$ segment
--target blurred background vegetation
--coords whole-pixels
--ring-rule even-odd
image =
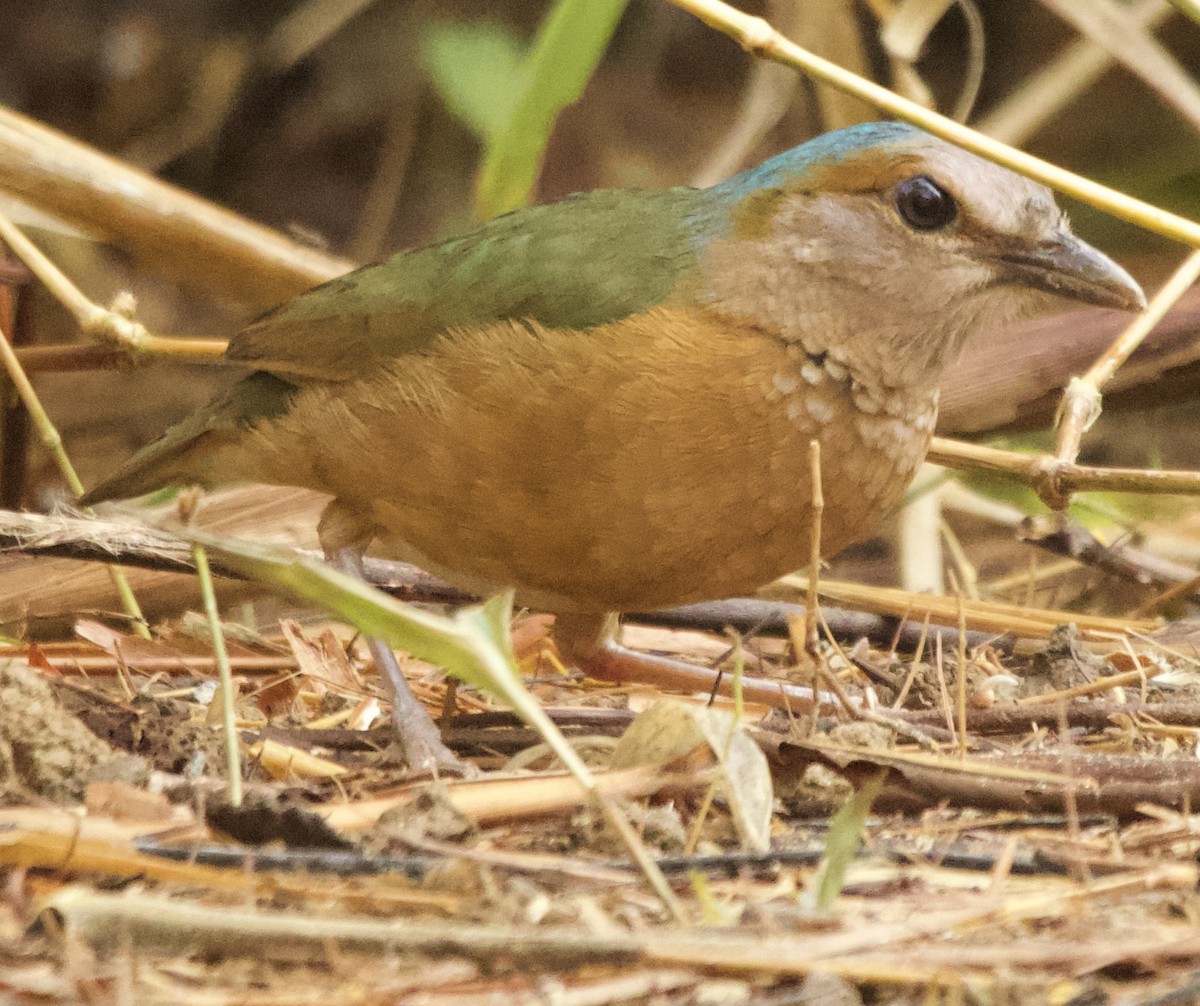
[[[45,0],[36,4],[3,0],[6,56],[0,69],[0,101],[256,219],[301,232],[359,260],[443,236],[470,220],[473,183],[488,122],[504,115],[513,70],[550,5],[533,0],[372,0],[233,0]],[[563,115],[551,139],[535,195],[543,201],[596,186],[654,186],[688,182],[735,125],[752,61],[733,42],[662,0],[631,0],[582,100]],[[821,54],[895,86],[919,74],[937,108],[954,111],[973,73],[981,78],[970,121],[981,121],[1081,34],[1037,0],[975,0],[982,52],[956,4],[938,22],[910,68],[888,57],[879,38],[891,0],[781,0],[742,4]],[[1028,147],[1073,169],[1122,184],[1182,212],[1196,209],[1200,197],[1195,130],[1144,82],[1117,64],[1056,115],[1028,129]],[[869,108],[798,80],[777,122],[745,158],[751,162],[828,128],[873,115]],[[1200,58],[1200,29],[1176,13],[1157,32],[1164,47],[1189,71]]]
[[[256,220],[361,263],[455,233],[494,208],[476,188],[489,145],[512,112],[529,50],[552,4],[534,0],[271,0],[39,0],[0,0],[6,55],[0,66],[0,102]],[[1193,81],[1200,64],[1200,27],[1163,0],[963,0],[743,0],[742,5],[818,53],[949,113],[970,111],[966,119],[1056,162],[1191,216],[1200,215],[1200,90]],[[595,4],[621,15],[581,96],[553,125],[531,196],[541,202],[593,187],[705,183],[830,128],[877,116],[871,109],[781,68],[754,62],[734,42],[663,0]],[[218,378],[200,368],[154,367],[118,373],[40,375],[37,383],[87,484],[205,398]],[[105,304],[122,288],[136,292],[141,319],[155,332],[226,335],[264,307],[156,277],[153,266],[42,219],[36,237],[91,297]],[[1113,462],[1195,464],[1200,454],[1185,414],[1159,409],[1128,418],[1089,441],[1090,457]],[[1180,261],[1185,251],[1085,208],[1070,207],[1077,231],[1115,255],[1151,287]],[[35,446],[18,503],[43,508],[62,496],[58,474]],[[71,341],[75,329],[48,297],[34,289],[32,332],[38,341]],[[1101,56],[1094,79],[1065,58],[1085,50]],[[550,69],[552,79],[579,73],[573,57]],[[1118,11],[1126,23],[1105,23],[1105,11]]]

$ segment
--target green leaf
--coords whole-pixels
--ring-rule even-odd
[[[600,60],[629,0],[558,0],[540,28],[525,66],[519,90],[506,125],[489,135],[476,193],[476,216],[483,220],[517,208],[527,203],[541,168],[545,148],[560,110],[578,100]]]
[[[816,893],[816,907],[822,910],[827,909],[841,891],[845,882],[845,875],[861,844],[861,833],[872,804],[882,789],[887,772],[883,771],[868,781],[847,800],[831,820]]]
[[[449,111],[485,142],[510,120],[526,74],[524,44],[508,27],[498,22],[485,20],[474,22],[450,21],[428,21],[422,27],[421,42],[422,58],[432,81]]]
[[[346,619],[366,634],[378,637],[422,659],[440,665],[457,678],[497,696],[503,693],[496,674],[511,674],[505,647],[493,634],[491,622],[471,619],[467,608],[450,618],[405,605],[364,582],[333,569],[321,561],[281,549],[191,532],[188,536],[204,545],[213,559],[243,575],[279,587],[294,596],[313,603]]]
[[[187,538],[203,545],[212,560],[237,573],[274,586],[299,599],[312,602],[346,619],[363,633],[374,636],[421,659],[438,665],[454,676],[506,701],[542,738],[584,787],[593,787],[592,774],[522,682],[512,652],[509,631],[512,594],[499,595],[482,605],[461,608],[448,618],[402,603],[363,581],[340,572],[321,561],[284,549],[218,537],[188,528]]]
[[[338,572],[321,561],[292,551],[221,538],[188,528],[184,534],[227,569],[277,587],[298,598],[314,602],[343,617],[364,632],[445,668],[449,673],[503,698],[542,738],[584,790],[595,800],[645,877],[678,921],[685,916],[665,878],[618,807],[599,792],[592,772],[522,682],[512,652],[509,632],[512,604],[511,591],[482,604],[461,609],[451,617],[435,615],[400,602],[356,578]]]

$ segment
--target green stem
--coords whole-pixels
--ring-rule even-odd
[[[192,549],[204,607],[212,637],[214,654],[219,673],[221,710],[226,750],[230,802],[235,808],[242,805],[242,784],[238,738],[236,728],[233,683],[230,663],[218,611],[212,577],[207,555],[202,545],[194,542]]]

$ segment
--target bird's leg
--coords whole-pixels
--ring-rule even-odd
[[[394,653],[384,640],[368,636],[366,641],[373,660],[391,700],[393,723],[408,767],[414,771],[450,772],[461,774],[471,770],[471,766],[457,757],[443,742],[438,728],[425,708],[414,695]],[[366,582],[362,556],[373,534],[345,507],[335,499],[326,507],[319,524],[319,536],[327,561],[343,572]]]
[[[414,695],[393,651],[383,639],[368,636],[365,641],[381,678],[385,683],[391,702],[393,723],[407,764],[412,771],[422,771],[463,773],[469,766],[444,744],[438,728],[423,705]],[[342,547],[326,557],[336,568],[361,580],[365,580],[361,553],[350,547]]]
[[[617,682],[635,681],[683,692],[715,692],[727,696],[733,693],[734,676],[674,659],[638,652],[622,645],[618,640],[619,624],[618,615],[610,614],[569,614],[556,616],[554,631],[555,640],[566,659],[590,677]],[[811,689],[786,682],[743,675],[741,684],[743,696],[748,701],[789,709],[795,714],[812,710],[814,693]],[[818,698],[820,705],[831,710],[839,704],[837,696],[820,691]]]

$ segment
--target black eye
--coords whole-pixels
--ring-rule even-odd
[[[953,222],[957,214],[956,202],[948,192],[927,176],[917,176],[900,182],[895,189],[895,195],[897,210],[905,222],[914,229],[922,231],[939,230]]]

